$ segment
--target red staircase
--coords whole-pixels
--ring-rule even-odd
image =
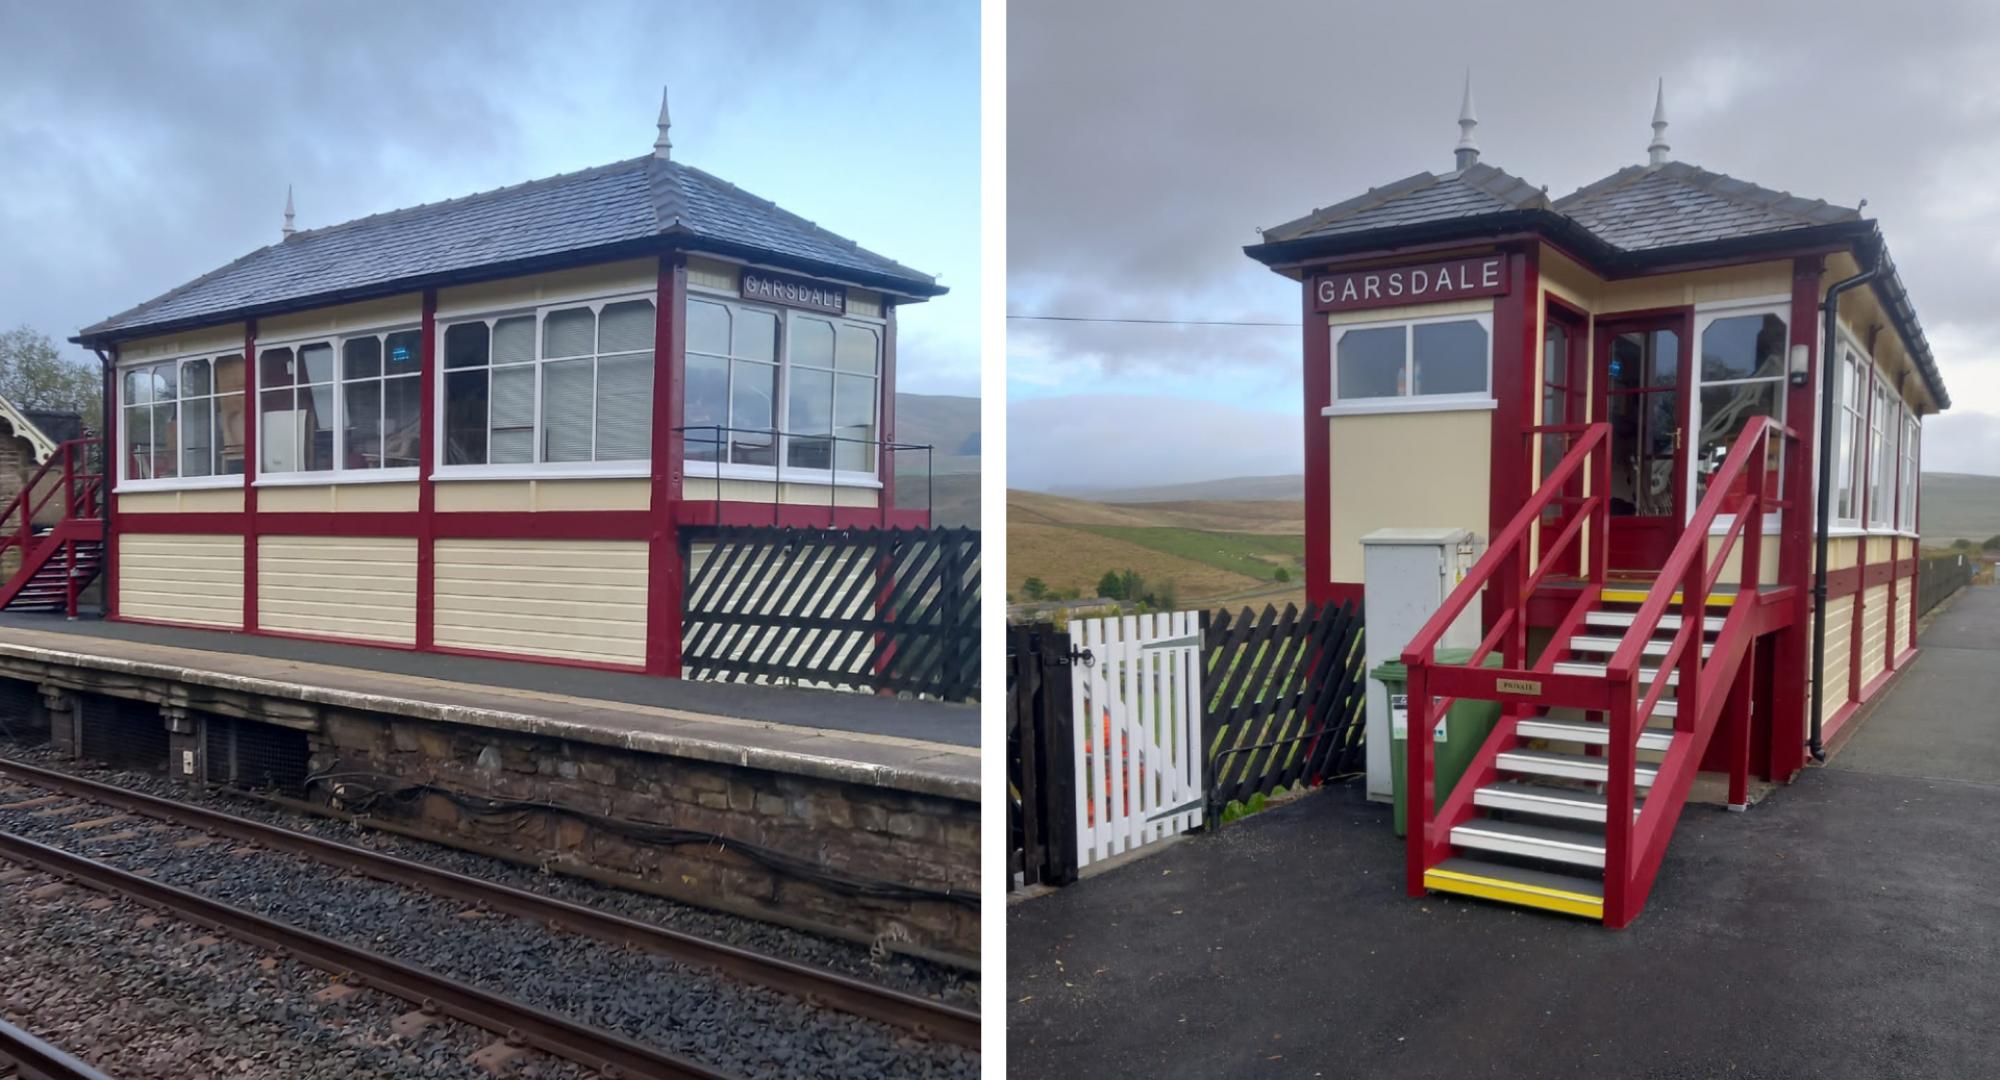
[[[1765,510],[1787,505],[1768,494],[1775,439],[1796,440],[1792,432],[1761,416],[1743,430],[1654,581],[1643,591],[1609,579],[1606,566],[1610,480],[1610,432],[1607,424],[1535,427],[1529,434],[1569,434],[1573,447],[1405,650],[1409,700],[1407,890],[1450,892],[1595,918],[1614,928],[1629,924],[1645,903],[1698,768],[1719,728],[1728,731],[1729,803],[1740,809],[1747,797],[1753,645]],[[1439,803],[1432,763],[1435,723],[1458,697],[1501,703],[1500,720],[1465,773]],[[1442,665],[1433,660],[1436,643],[1484,589],[1488,632],[1466,664]],[[1539,592],[1571,596],[1539,655],[1529,658],[1529,601]],[[1721,582],[1728,558],[1746,534],[1733,583]],[[1734,515],[1727,532],[1710,544],[1711,527],[1722,513]],[[1501,667],[1482,665],[1497,649]]]
[[[104,557],[102,456],[100,439],[88,438],[62,443],[0,514],[0,559],[10,551],[20,552],[19,566],[0,589],[0,610],[64,612],[75,617],[79,596],[102,571]],[[60,498],[61,516],[51,524],[36,525],[35,519]]]

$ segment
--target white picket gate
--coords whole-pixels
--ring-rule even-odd
[[[1070,632],[1076,658],[1071,666],[1075,714],[1073,727],[1079,868],[1200,826],[1203,816],[1202,758],[1204,749],[1199,620],[1195,611],[1073,620]]]

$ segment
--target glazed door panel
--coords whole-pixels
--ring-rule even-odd
[[[1687,466],[1688,366],[1691,350],[1686,317],[1678,314],[1660,318],[1600,321],[1595,353],[1597,358],[1598,416],[1611,424],[1612,442],[1609,560],[1612,571],[1655,571],[1666,559],[1686,518],[1683,502]]]

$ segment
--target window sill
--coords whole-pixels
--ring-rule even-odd
[[[573,463],[554,465],[499,465],[442,467],[434,471],[431,478],[434,482],[498,480],[617,479],[648,479],[652,475],[649,461],[605,463]]]
[[[245,483],[245,477],[239,474],[221,476],[130,480],[121,480],[112,492],[116,495],[200,490],[241,489]]]
[[[683,480],[774,482],[780,479],[776,467],[698,461],[686,461],[683,465]],[[837,472],[832,474],[832,486],[881,489],[882,481],[874,474],[855,472]],[[829,482],[828,471],[801,468],[783,470],[782,482],[826,486]]]
[[[1497,401],[1489,397],[1438,397],[1408,397],[1369,399],[1338,402],[1322,408],[1321,415],[1327,417],[1457,411],[1489,411],[1497,408]]]
[[[378,483],[412,483],[418,480],[418,470],[413,468],[400,469],[335,471],[308,473],[285,473],[259,476],[254,483],[255,487],[326,486]]]

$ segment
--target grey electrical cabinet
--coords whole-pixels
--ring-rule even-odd
[[[1469,530],[1446,528],[1387,528],[1360,538],[1363,547],[1365,658],[1370,673],[1383,662],[1399,659],[1405,647],[1466,575],[1478,553],[1479,542]],[[1392,801],[1391,748],[1392,729],[1390,701],[1382,683],[1370,677],[1366,686],[1366,793],[1371,800]],[[1476,648],[1480,638],[1479,604],[1474,603],[1453,623],[1439,643],[1445,648]]]

